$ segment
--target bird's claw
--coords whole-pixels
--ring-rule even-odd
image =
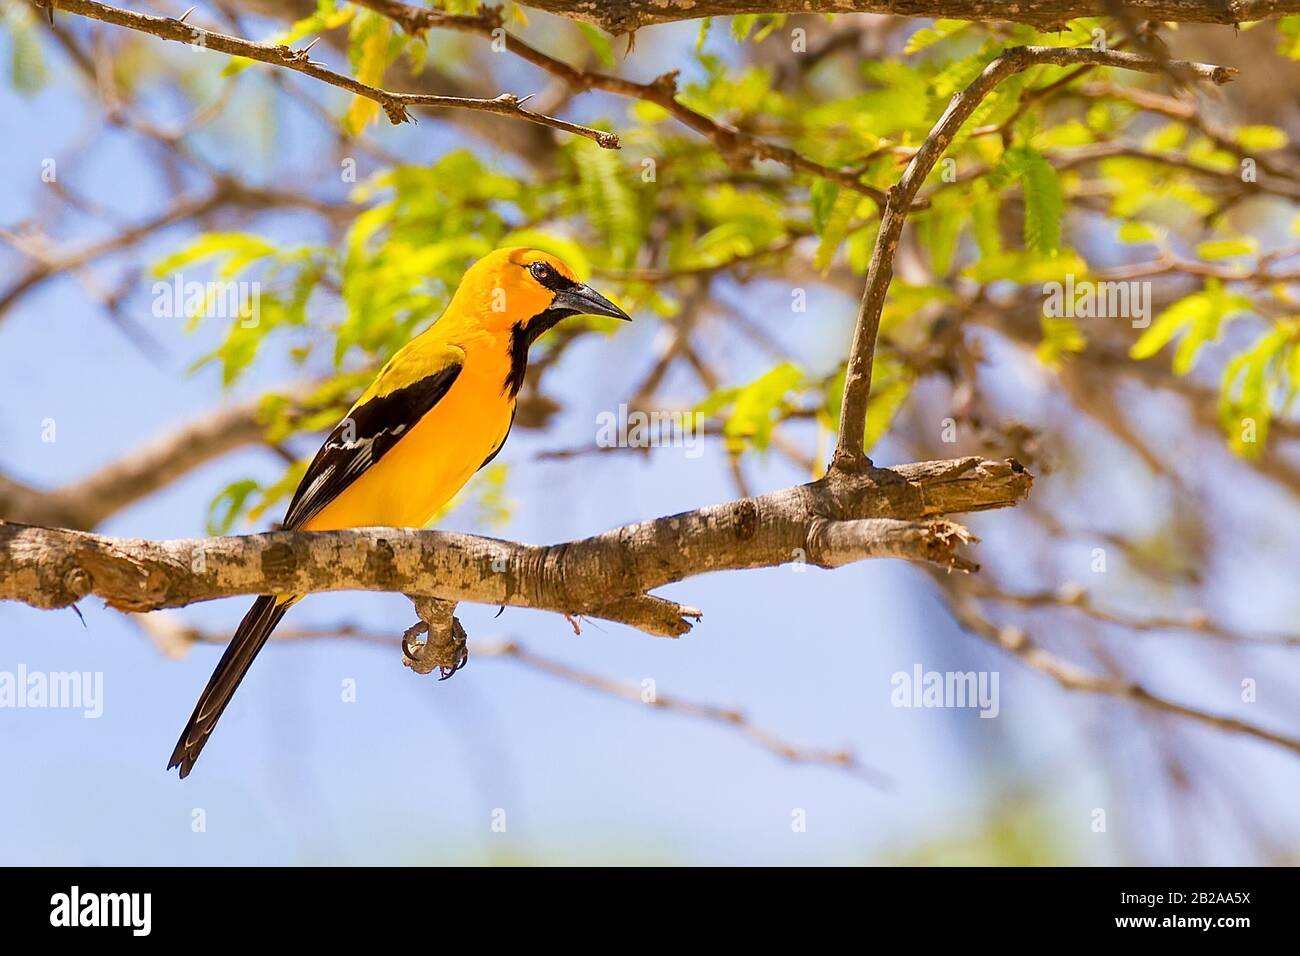
[[[436,667],[440,675],[439,680],[446,680],[465,666],[469,658],[467,634],[458,619],[453,618],[450,640],[441,647],[430,649],[428,638],[418,642],[417,637],[429,634],[428,624],[422,621],[407,629],[402,638],[402,651],[405,664],[420,673],[429,673]],[[431,659],[436,652],[443,660]]]
[[[455,656],[452,665],[439,665],[440,681],[448,679],[467,664],[469,657],[469,652],[467,642],[467,634],[457,618],[453,618],[451,651]]]

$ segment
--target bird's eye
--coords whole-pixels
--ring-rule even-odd
[[[543,281],[550,277],[551,273],[551,268],[545,262],[535,262],[530,267],[530,271],[533,277],[539,281]]]

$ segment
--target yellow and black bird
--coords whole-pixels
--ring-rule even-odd
[[[506,247],[488,255],[471,266],[441,318],[394,355],[317,452],[290,502],[283,525],[285,529],[326,530],[372,526],[423,527],[477,471],[497,456],[510,430],[532,342],[563,319],[580,314],[629,318],[619,307],[577,279],[562,261],[538,250]],[[223,654],[173,752],[168,768],[179,767],[181,779],[187,776],[256,655],[291,605],[300,595],[263,595],[253,603]]]

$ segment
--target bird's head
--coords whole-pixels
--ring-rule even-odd
[[[466,275],[462,288],[469,286],[478,302],[476,310],[488,327],[531,342],[564,318],[581,314],[613,317],[629,321],[631,317],[607,298],[577,279],[572,270],[558,257],[536,249],[512,247],[496,250],[474,264]]]

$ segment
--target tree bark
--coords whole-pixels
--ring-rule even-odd
[[[380,528],[315,533],[283,531],[247,536],[165,541],[114,538],[68,530],[0,523],[0,597],[44,608],[64,607],[94,593],[118,611],[143,611],[238,595],[301,594],[329,590],[382,590],[439,599],[525,607],[617,620],[653,634],[676,636],[688,631],[699,611],[646,593],[655,588],[706,572],[801,563],[830,568],[872,557],[899,557],[967,571],[976,567],[957,550],[973,538],[965,528],[937,516],[1013,505],[1028,494],[1033,477],[1017,462],[972,457],[828,476],[816,482],[625,526],[585,539],[547,546],[527,545],[463,533]]]
[[[1042,27],[1059,24],[1077,17],[1110,15],[1113,11],[1113,0],[525,0],[525,5],[598,25],[612,34],[625,34],[647,25],[708,17],[771,13],[808,13],[831,14],[858,12],[913,17],[929,17],[985,21],[1015,21]],[[1125,5],[1135,18],[1161,21],[1235,24],[1300,12],[1300,0],[1126,0]]]

